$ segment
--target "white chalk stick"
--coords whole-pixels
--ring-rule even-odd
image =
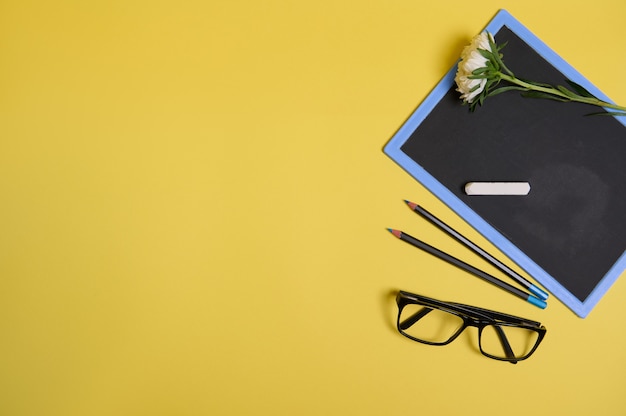
[[[527,195],[530,190],[530,184],[527,182],[470,182],[465,185],[465,193],[468,195]]]

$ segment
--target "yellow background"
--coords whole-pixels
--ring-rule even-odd
[[[201,1],[179,0],[49,1],[7,0],[0,2],[0,415],[294,415],[509,414],[626,415],[625,278],[619,279],[584,321],[553,298],[544,312],[394,239],[384,228],[400,228],[490,270],[407,209],[402,199],[417,201],[483,246],[492,247],[381,152],[386,142],[457,59],[464,44],[504,7],[617,103],[626,103],[625,3],[621,0],[588,2],[440,1]],[[540,320],[549,330],[543,344],[530,360],[514,365],[489,360],[476,351],[476,331],[469,331],[448,347],[434,348],[411,342],[395,332],[393,292],[398,289],[481,306]]]

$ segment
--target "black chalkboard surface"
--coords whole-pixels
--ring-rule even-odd
[[[518,92],[508,92],[489,98],[473,112],[461,104],[459,93],[454,90],[454,67],[444,79],[385,147],[385,152],[471,224],[579,316],[585,317],[626,266],[626,121],[612,116],[587,116],[603,109],[587,105],[521,97]],[[505,63],[519,77],[552,84],[567,85],[567,79],[577,82],[600,98],[606,99],[597,89],[557,56],[505,11],[501,11],[486,29],[494,35],[498,44],[508,43],[502,51]],[[528,181],[532,188],[527,196],[467,196],[463,187],[469,181]]]

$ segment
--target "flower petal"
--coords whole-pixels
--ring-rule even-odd
[[[481,54],[478,49],[491,51],[489,40],[491,35],[486,32],[483,32],[473,38],[470,44],[463,49],[461,56],[461,60],[458,65],[455,81],[457,85],[457,91],[461,93],[461,97],[465,102],[470,103],[478,96],[482,93],[487,82],[486,78],[469,78],[475,70],[487,67],[488,59]]]

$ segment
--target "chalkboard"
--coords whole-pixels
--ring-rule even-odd
[[[518,92],[508,92],[489,98],[473,112],[462,105],[454,82],[455,66],[385,146],[386,153],[486,237],[556,297],[581,317],[585,317],[626,267],[626,117],[588,116],[603,109],[587,105],[521,97]],[[583,86],[600,99],[610,100],[504,10],[500,11],[485,29],[494,34],[497,44],[507,43],[503,51],[505,64],[519,77],[552,84],[566,85],[568,79]],[[467,196],[463,187],[469,181],[528,181],[532,188],[527,196]]]

